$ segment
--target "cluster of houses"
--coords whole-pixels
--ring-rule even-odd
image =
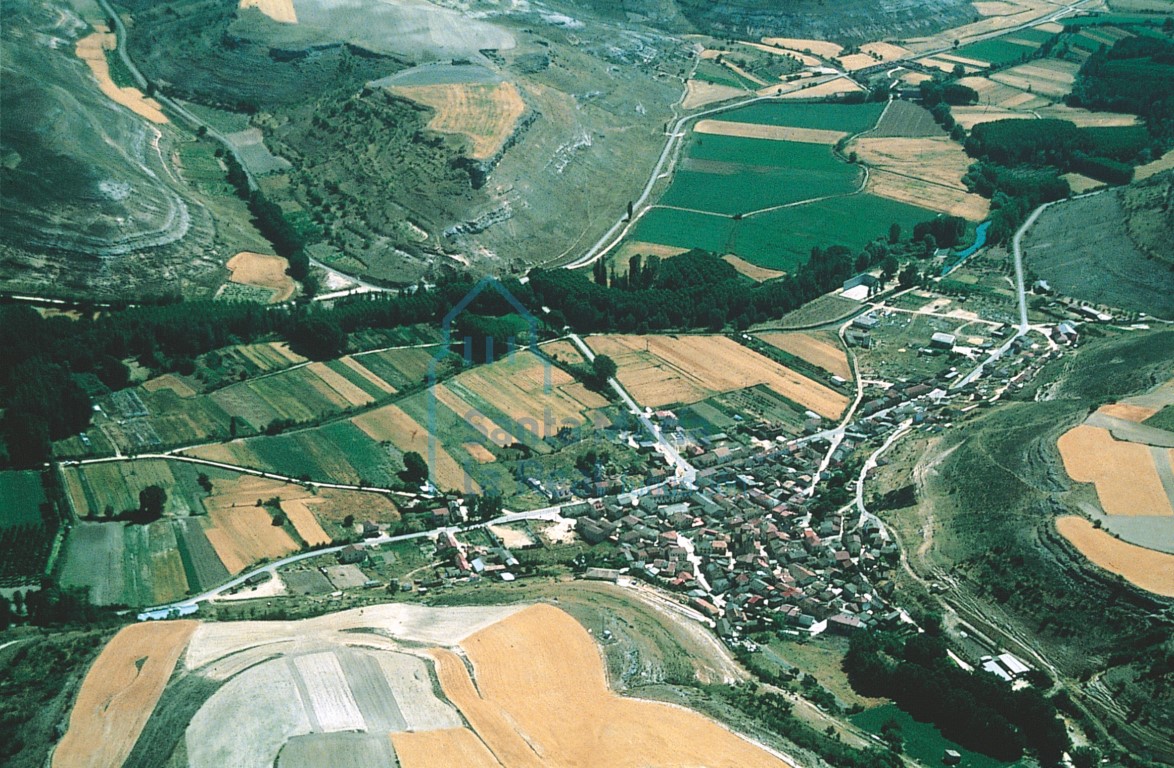
[[[710,617],[720,636],[733,641],[758,631],[781,627],[815,634],[827,630],[844,632],[898,622],[902,615],[887,602],[894,588],[887,574],[897,561],[898,551],[875,520],[845,531],[846,521],[836,512],[816,518],[811,511],[813,500],[806,492],[823,453],[810,443],[751,454],[742,461],[701,470],[695,488],[663,487],[642,496],[625,494],[564,506],[562,515],[576,519],[576,530],[587,543],[614,542],[631,572],[687,596],[692,607]]]
[[[489,531],[485,529],[484,533],[490,543],[486,545],[463,544],[452,531],[442,531],[435,541],[437,556],[444,564],[436,572],[436,587],[445,582],[474,577],[497,578],[503,581],[514,581],[516,577],[512,570],[518,566],[519,562],[512,552],[507,548]]]

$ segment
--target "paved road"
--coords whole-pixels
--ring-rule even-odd
[[[608,380],[608,384],[625,403],[631,413],[637,417],[650,435],[656,440],[669,463],[674,467],[678,479],[690,486],[695,482],[697,475],[696,469],[684,459],[674,445],[663,435],[662,430],[647,417],[644,411],[623,388],[615,377]],[[589,362],[594,362],[595,354],[576,333],[572,333],[567,336],[579,349]]]

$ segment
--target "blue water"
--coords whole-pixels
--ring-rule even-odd
[[[970,246],[964,250],[950,256],[940,272],[941,276],[945,276],[986,244],[986,234],[992,222],[988,220],[983,222],[977,226],[975,242]]]

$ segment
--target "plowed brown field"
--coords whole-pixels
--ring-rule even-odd
[[[126,760],[159,699],[177,661],[197,626],[196,621],[170,621],[135,624],[122,629],[102,651],[86,676],[71,714],[68,729],[53,754],[52,768],[117,768]]]
[[[810,129],[752,123],[744,123],[710,119],[705,119],[697,122],[693,130],[697,133],[748,138],[832,145],[849,134],[839,131]]]

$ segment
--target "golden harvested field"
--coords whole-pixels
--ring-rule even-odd
[[[362,389],[348,380],[340,374],[328,367],[324,363],[316,362],[311,364],[306,368],[320,379],[325,386],[329,388],[330,392],[342,398],[346,405],[361,406],[373,402],[374,398]]]
[[[1174,509],[1158,474],[1153,455],[1148,446],[1115,440],[1107,429],[1081,424],[1062,435],[1057,443],[1067,474],[1078,482],[1090,482],[1095,484],[1098,498],[1104,511],[1111,515],[1174,515]]]
[[[931,57],[918,60],[923,65],[936,68],[946,72],[952,72],[957,62],[947,60],[941,57]],[[985,66],[972,65],[968,66],[964,65],[965,74],[969,75],[986,68]]]
[[[979,94],[979,103],[999,108],[1027,110],[1048,105],[1049,101],[1037,95],[984,77],[973,76],[960,79],[959,84],[972,88]]]
[[[586,362],[578,347],[568,340],[557,340],[540,344],[539,348],[545,354],[560,361],[574,363],[576,364]]]
[[[844,69],[851,72],[873,66],[881,62],[864,53],[858,53],[839,57],[839,61]]]
[[[331,538],[322,528],[315,516],[313,509],[323,502],[322,499],[310,497],[302,499],[286,500],[282,501],[280,505],[281,510],[288,518],[301,538],[307,545],[312,546],[330,543]]]
[[[484,160],[494,157],[512,134],[518,121],[526,113],[526,106],[518,90],[512,83],[504,82],[495,84],[452,84],[391,87],[392,92],[433,109],[435,113],[427,127],[437,132],[462,135],[471,143],[470,158]]]
[[[600,651],[587,631],[566,612],[542,603],[523,610],[465,639],[462,644],[476,676],[476,688],[461,660],[450,652],[434,650],[441,687],[505,768],[552,765],[589,767],[634,768],[651,765],[691,765],[783,768],[788,763],[693,711],[665,704],[620,697],[609,690]]]
[[[836,78],[820,84],[782,94],[780,98],[787,99],[805,99],[822,97],[865,90],[849,78]],[[766,92],[773,93],[776,88],[772,86],[759,92]]]
[[[85,677],[70,716],[68,729],[53,753],[52,768],[93,768],[123,765],[159,699],[177,661],[197,626],[196,621],[167,621],[135,624],[122,629],[102,651]]]
[[[299,547],[283,528],[272,525],[272,517],[268,508],[255,506],[255,499],[253,505],[210,509],[208,517],[213,527],[205,528],[205,534],[228,571],[234,576],[259,560],[278,558],[297,551]]]
[[[811,39],[806,39],[775,37],[764,37],[761,42],[768,46],[779,47],[799,52],[809,51],[814,55],[826,58],[832,58],[838,56],[842,49],[839,45],[831,42]]]
[[[159,124],[165,124],[169,121],[156,100],[146,97],[135,87],[118,87],[111,79],[105,51],[113,51],[117,48],[116,36],[107,30],[105,24],[97,23],[93,26],[97,31],[79,40],[76,45],[75,54],[87,64],[98,83],[99,88],[107,97],[149,121]]]
[[[983,123],[1008,119],[1035,119],[1031,113],[1017,112],[1012,110],[978,105],[980,106],[971,106],[953,107],[952,113],[956,121],[969,131],[976,125]]]
[[[1105,182],[1100,181],[1077,173],[1069,173],[1060,175],[1068,182],[1070,187],[1074,193],[1079,194],[1100,187],[1105,186]]]
[[[1120,576],[1144,590],[1168,597],[1174,597],[1174,555],[1147,549],[1119,540],[1103,530],[1095,528],[1087,519],[1076,516],[1062,516],[1055,521],[1058,532],[1098,567]]]
[[[1136,181],[1148,178],[1156,174],[1169,170],[1174,169],[1174,151],[1167,151],[1162,157],[1149,163],[1136,168],[1134,177]]]
[[[903,58],[911,55],[913,53],[907,49],[897,45],[881,41],[864,44],[861,48],[862,51],[880,56],[882,60],[886,61]]]
[[[978,21],[942,31],[933,36],[904,40],[903,44],[912,51],[920,52],[951,47],[956,39],[964,44],[979,36],[1027,24],[1055,12],[1056,6],[1044,0],[1018,0],[1011,2],[986,3],[980,0],[984,8],[994,12]]]
[[[485,745],[473,732],[463,728],[428,731],[391,733],[391,738],[396,756],[402,768],[450,768],[455,765],[464,768],[501,768],[501,765]]]
[[[1038,110],[1040,117],[1068,120],[1080,127],[1109,127],[1134,125],[1138,123],[1138,119],[1135,115],[1107,112],[1092,112],[1079,108],[1075,108],[1062,104],[1057,104]]]
[[[293,0],[240,0],[240,9],[254,7],[273,20],[282,23],[297,24],[296,12],[293,5]]]
[[[288,263],[286,259],[278,256],[245,251],[234,255],[226,264],[231,273],[230,281],[240,284],[253,286],[272,291],[270,303],[278,303],[286,301],[293,296],[296,286],[291,277],[286,274]]]
[[[738,41],[743,45],[765,52],[781,56],[786,56],[798,60],[802,65],[810,67],[819,66],[823,63],[818,59],[796,51],[748,41]]]
[[[760,339],[773,346],[813,364],[832,374],[847,379],[852,379],[852,373],[847,354],[834,338],[834,334],[815,332],[807,333],[765,332],[757,335]]]
[[[686,93],[682,103],[682,108],[689,110],[736,98],[745,94],[744,90],[730,86],[717,84],[695,79],[691,79],[686,82]]]
[[[475,442],[466,442],[461,445],[473,459],[482,464],[496,462],[496,457],[483,444]]]
[[[742,123],[711,119],[704,119],[696,123],[693,130],[698,133],[738,137],[832,145],[849,134],[839,131],[809,129],[751,123]]]
[[[243,345],[232,348],[259,368],[261,373],[284,368],[304,362],[308,359],[290,350],[286,341]]]
[[[770,269],[752,264],[732,254],[727,254],[721,258],[731,265],[741,274],[757,282],[763,282],[785,276],[786,272]]]
[[[1054,59],[1022,64],[990,75],[991,80],[1023,90],[1029,90],[1033,93],[1057,99],[1061,98],[1070,92],[1079,66],[1075,63]]]
[[[986,2],[981,1],[971,3],[977,12],[983,16],[987,16],[1008,15],[1020,12],[1022,8],[1014,3],[1006,2]]]
[[[663,260],[686,252],[690,249],[678,247],[632,240],[624,242],[611,259],[616,268],[617,272],[627,273],[629,258],[635,255],[647,256],[656,256]]]
[[[351,422],[376,442],[390,441],[402,452],[415,451],[429,461],[429,440],[427,430],[396,405],[387,405],[356,417]],[[472,493],[480,492],[479,485],[469,477],[461,467],[443,447],[436,445],[436,464],[430,467],[433,482],[444,489],[465,489],[467,485]]]
[[[205,533],[226,568],[234,575],[261,559],[278,557],[298,550],[298,545],[283,528],[272,525],[272,516],[267,508],[256,506],[257,501],[278,497],[283,501],[310,497],[311,493],[299,485],[248,475],[242,475],[230,480],[213,479],[213,493],[203,502],[209,514]]]
[[[195,389],[174,374],[166,374],[150,380],[142,385],[145,390],[149,392],[154,392],[165,389],[175,392],[178,396],[183,398],[192,397],[198,394]]]
[[[594,336],[587,340],[593,351],[611,356],[618,366],[618,379],[641,406],[658,407],[671,404],[695,402],[715,394],[763,384],[775,392],[827,418],[837,418],[848,404],[847,397],[780,365],[725,337],[719,336]]]
[[[580,426],[591,422],[590,411],[607,406],[606,398],[588,390],[559,368],[548,365],[530,351],[524,350],[491,365],[478,367],[461,374],[448,384],[458,395],[467,392],[505,413],[515,424],[516,429],[527,429],[541,438],[551,437],[563,426]],[[546,387],[546,372],[550,372],[550,391]]]
[[[989,211],[989,201],[966,190],[961,180],[971,162],[959,144],[944,136],[921,138],[863,138],[855,140],[849,148],[856,151],[860,160],[873,168],[866,190],[874,194],[980,222]]]

